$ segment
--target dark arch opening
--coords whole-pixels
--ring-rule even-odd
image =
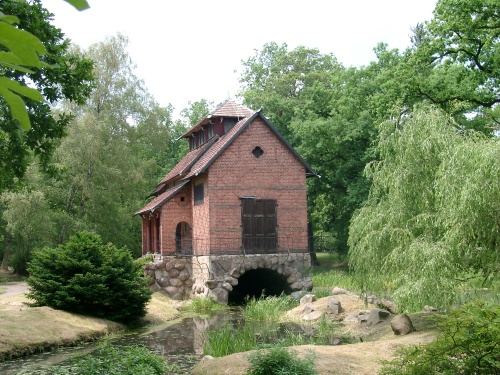
[[[263,293],[267,296],[278,296],[282,294],[290,294],[291,290],[286,277],[273,270],[265,269],[257,269],[253,270],[249,270],[238,278],[238,285],[234,286],[232,291],[228,294],[228,303],[233,304],[240,304],[244,303],[246,297],[252,298],[253,297],[257,298],[261,297]]]

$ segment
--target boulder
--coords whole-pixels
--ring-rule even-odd
[[[218,280],[210,279],[211,280],[207,280],[205,283],[208,288],[213,289],[217,287],[218,285]]]
[[[397,308],[394,302],[387,300],[383,299],[380,301],[380,305],[381,305],[391,313],[394,314],[396,314],[397,310]]]
[[[227,282],[223,282],[221,286],[226,290],[230,292],[231,290],[232,292],[233,288],[231,284]]]
[[[179,272],[178,277],[180,280],[185,281],[190,278],[190,273],[188,269],[185,268]]]
[[[167,287],[170,283],[169,284],[169,279],[167,278],[161,278],[157,280],[157,283],[163,288]]]
[[[209,293],[210,293],[211,298],[215,301],[222,304],[226,304],[228,299],[228,291],[220,287],[216,287],[218,288],[211,289]]]
[[[345,289],[337,287],[334,287],[331,293],[333,295],[347,294],[347,291]]]
[[[382,309],[376,308],[372,308],[374,309],[371,309],[368,315],[367,321],[368,325],[372,326],[375,325],[381,321],[387,319],[390,315],[391,314],[387,311]]]
[[[240,276],[240,271],[238,269],[234,268],[229,272],[229,275],[234,278],[239,278]]]
[[[316,311],[316,309],[313,305],[309,304],[306,304],[303,309],[302,312],[304,314],[308,314],[314,311]]]
[[[180,279],[176,278],[171,278],[170,281],[170,285],[174,286],[175,287],[179,287],[183,285],[183,283]]]
[[[151,290],[155,291],[156,292],[162,290],[162,289],[159,284],[155,282],[155,283],[150,286]]]
[[[317,300],[316,296],[313,294],[305,294],[300,300],[300,305],[307,304],[311,303]]]
[[[171,278],[177,278],[179,275],[179,271],[176,269],[174,268],[168,271],[168,276]]]
[[[342,309],[340,301],[333,297],[332,297],[328,299],[327,303],[326,312],[329,314],[338,314],[340,313]]]
[[[168,272],[169,271],[174,268],[174,264],[173,262],[169,262],[165,264],[165,268]]]
[[[381,304],[381,301],[375,296],[377,295],[371,295],[367,297],[367,301],[368,303],[377,305]]]
[[[396,316],[395,316],[391,322],[391,327],[395,335],[405,335],[414,332],[415,330],[411,321],[411,320],[407,314],[401,314]]]
[[[316,310],[306,314],[304,314],[302,318],[302,320],[307,321],[314,321],[320,319],[323,315],[324,314],[322,311]]]
[[[357,322],[358,320],[358,315],[360,315],[356,312],[350,312],[344,319],[345,322]]]

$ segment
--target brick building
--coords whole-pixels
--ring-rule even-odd
[[[153,193],[154,199],[135,213],[142,218],[142,254],[158,253],[164,256],[175,255],[191,255],[198,256],[217,255],[266,254],[288,252],[307,252],[308,243],[306,177],[316,175],[312,169],[259,111],[254,111],[229,100],[219,105],[214,111],[201,120],[181,137],[189,141],[190,151],[160,182]]]

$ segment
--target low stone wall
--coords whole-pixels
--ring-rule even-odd
[[[171,298],[180,300],[192,297],[209,297],[221,303],[227,303],[229,294],[238,283],[238,279],[249,270],[266,269],[276,272],[278,276],[285,277],[292,294],[298,294],[303,291],[311,290],[313,286],[311,277],[302,273],[310,267],[310,257],[308,253],[292,253],[290,254],[279,254],[200,256],[182,258],[167,256],[145,265],[145,274],[153,278],[151,286],[152,290],[164,290]]]

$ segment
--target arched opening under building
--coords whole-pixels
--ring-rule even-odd
[[[175,236],[176,238],[176,252],[179,254],[188,254],[188,255],[192,254],[192,231],[188,223],[184,222],[177,223]]]
[[[290,294],[291,290],[286,277],[273,270],[265,269],[256,269],[245,272],[238,280],[238,283],[228,295],[228,304],[240,304],[244,303],[246,297],[253,298],[260,298],[263,294],[266,296],[278,296],[282,294]]]

